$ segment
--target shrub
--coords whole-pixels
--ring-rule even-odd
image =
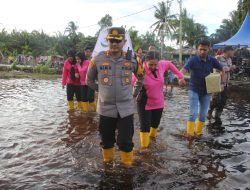
[[[50,74],[56,74],[57,73],[56,69],[52,68],[50,68],[46,65],[39,65],[35,67],[34,66],[33,70],[35,73]]]
[[[16,62],[13,62],[10,68],[12,69],[10,70],[18,70],[18,68]]]

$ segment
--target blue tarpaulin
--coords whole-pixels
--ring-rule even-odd
[[[228,45],[233,46],[238,46],[236,45],[245,46],[249,46],[250,48],[250,13],[249,11],[242,25],[237,33],[229,39],[227,41],[216,44],[213,45],[213,49],[218,49]]]

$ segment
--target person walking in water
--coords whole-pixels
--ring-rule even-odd
[[[122,51],[126,41],[125,36],[125,29],[121,27],[111,27],[108,32],[107,39],[109,48],[108,51],[101,52],[91,60],[87,75],[87,85],[93,89],[98,91],[97,111],[100,116],[99,123],[99,128],[101,139],[102,153],[104,162],[113,162],[115,151],[114,147],[115,141],[119,147],[121,160],[124,165],[129,166],[133,163],[133,150],[134,144],[132,139],[134,134],[134,120],[133,116],[134,112],[134,104],[133,95],[136,96],[141,88],[144,74],[143,69],[132,57],[131,53],[126,53]],[[133,91],[131,80],[132,80],[132,73],[134,73],[138,80]],[[97,77],[98,84],[94,83]],[[117,131],[117,138],[116,135],[116,129]]]
[[[75,56],[76,52],[73,50],[69,50],[67,53],[68,58],[67,59],[64,63],[62,75],[62,88],[64,89],[66,85],[67,98],[68,102],[68,110],[74,110],[74,96],[76,97],[77,101],[77,109],[81,110],[81,104],[80,85],[80,81],[75,75],[77,71],[76,64]]]
[[[95,90],[94,90],[90,88],[88,88],[88,92],[89,106],[88,110],[91,111],[96,111],[96,107],[95,94]],[[92,48],[89,46],[88,46],[84,48],[84,52],[86,59],[90,61],[91,60]]]
[[[89,64],[89,60],[87,60],[84,53],[80,52],[76,54],[76,68],[77,70],[76,77],[80,79],[80,83],[81,101],[81,107],[82,111],[87,112],[89,111],[89,103],[92,103],[94,100],[92,96],[90,94],[90,88],[87,86],[86,81],[86,77]]]
[[[237,67],[234,65],[232,65],[232,58],[234,54],[234,50],[232,46],[227,46],[223,49],[223,53],[222,55],[217,57],[217,60],[222,64],[224,71],[225,69],[225,74],[223,78],[222,77],[222,82],[223,88],[221,92],[213,94],[212,99],[210,103],[209,112],[208,110],[207,118],[210,120],[212,118],[212,114],[215,109],[215,123],[221,125],[222,123],[221,119],[221,115],[226,104],[228,96],[228,89],[230,77],[230,72],[234,70]]]
[[[139,94],[137,98],[137,110],[139,115],[140,127],[140,144],[142,148],[147,148],[150,143],[150,137],[154,139],[157,135],[157,129],[160,123],[161,118],[164,107],[164,96],[163,92],[164,82],[164,73],[170,70],[178,77],[180,86],[185,84],[183,77],[183,75],[170,61],[166,60],[159,60],[159,53],[155,51],[149,51],[146,56],[146,59],[143,65],[145,71],[145,75],[142,89]]]
[[[183,74],[189,71],[190,75],[189,88],[188,92],[189,100],[189,118],[187,122],[186,131],[187,137],[192,137],[195,135],[199,136],[202,135],[202,130],[205,125],[205,121],[210,101],[212,95],[207,93],[206,86],[205,77],[212,73],[214,68],[222,72],[223,69],[221,64],[213,57],[208,55],[210,48],[210,42],[206,40],[201,40],[197,45],[197,55],[189,59],[182,69]],[[199,114],[197,113],[199,109]]]

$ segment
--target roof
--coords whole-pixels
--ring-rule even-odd
[[[244,46],[250,46],[250,12],[248,12],[245,19],[238,32],[233,36],[229,39],[227,41],[223,42],[213,45],[213,49],[223,48],[223,47],[228,45],[233,46],[239,46],[237,45]]]

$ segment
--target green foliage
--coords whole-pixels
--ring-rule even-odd
[[[12,70],[18,70],[18,68],[16,62],[13,62],[10,68]]]
[[[101,19],[98,23],[99,27],[100,25],[100,30],[99,31],[107,27],[111,27],[113,25],[112,22],[112,17],[108,14],[105,15],[105,16],[101,18]]]
[[[199,23],[196,23],[192,17],[188,14],[186,9],[184,9],[181,16],[182,22],[182,38],[184,45],[193,46],[202,38],[206,37],[207,35],[207,27]],[[181,21],[177,20],[173,23],[176,25],[176,30],[172,37],[172,39],[178,40],[177,41],[178,45],[179,43],[179,22]]]
[[[130,27],[128,31],[130,35],[130,37],[132,41],[133,45],[133,47],[135,50],[141,46],[142,42],[142,38],[138,35],[138,31],[133,29],[135,28],[134,27]]]
[[[37,73],[46,74],[56,74],[57,72],[57,70],[53,68],[49,68],[49,66],[47,65],[39,65],[33,68],[33,72]]]
[[[53,36],[46,35],[42,30],[41,32],[37,31],[32,31],[30,34],[26,31],[20,31],[14,30],[9,33],[4,29],[0,32],[0,49],[4,56],[15,56],[19,54],[30,55],[34,56],[34,57],[42,55],[59,55],[63,56],[66,55],[67,49],[74,48],[79,51],[83,50],[85,46],[89,46],[94,47],[96,41],[96,37],[92,37],[90,36],[86,37],[81,33],[77,32],[78,26],[72,21],[68,23],[68,24],[63,35],[60,31]]]
[[[157,49],[160,47],[160,42],[157,37],[156,34],[148,32],[145,32],[147,33],[141,36],[142,41],[141,39],[141,43],[140,47],[144,50],[148,50],[148,47],[151,45],[155,45]]]
[[[243,22],[245,18],[248,11],[248,7],[250,4],[250,0],[239,0],[237,10],[231,12],[228,19],[223,19],[222,23],[219,28],[220,29],[217,29],[215,33],[210,35],[210,37],[212,44],[225,41],[232,37],[232,36],[236,34]]]
[[[154,27],[154,31],[156,31],[157,32],[160,37],[161,35],[162,40],[164,41],[165,34],[168,38],[170,38],[172,34],[175,29],[175,25],[173,24],[176,17],[175,15],[170,15],[170,10],[171,4],[169,1],[165,2],[163,2],[163,1],[158,3],[158,7],[154,7],[156,8],[155,14],[154,15],[157,20],[151,27]]]

